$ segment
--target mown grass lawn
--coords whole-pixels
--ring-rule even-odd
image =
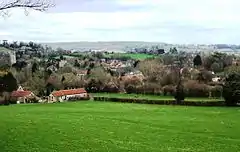
[[[151,95],[137,94],[131,94],[115,93],[92,93],[91,95],[94,97],[102,97],[119,98],[128,98],[141,99],[158,100],[175,100],[174,97],[170,96]],[[223,99],[219,98],[208,98],[192,97],[188,97],[184,99],[186,100],[184,101],[213,101],[211,102],[219,101],[223,101]]]
[[[171,152],[190,151],[195,152],[199,151],[204,152],[236,152],[240,150],[240,123],[239,119],[240,115],[240,109],[236,108],[216,107],[195,107],[173,106],[142,105],[136,104],[108,103],[96,102],[87,102],[52,104],[14,105],[0,107],[0,129],[0,148],[1,152],[108,152],[127,152],[131,151],[142,152],[165,152],[169,151]]]

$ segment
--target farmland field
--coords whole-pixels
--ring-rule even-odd
[[[125,152],[129,151],[148,152],[170,151],[173,152],[185,151],[220,152],[228,151],[231,152],[236,152],[240,150],[240,123],[239,119],[240,115],[240,109],[236,108],[216,107],[195,107],[173,106],[142,105],[136,104],[108,103],[94,102],[84,102],[53,104],[12,105],[0,107],[0,126],[1,130],[0,135],[0,146],[1,152],[67,152],[65,151],[80,152]]]
[[[113,54],[108,54],[105,56],[109,57],[113,56],[114,57],[128,57],[132,59],[139,60],[144,60],[144,59],[156,57],[156,55],[147,54],[139,53],[115,53]]]
[[[147,54],[139,53],[115,53],[111,54],[104,54],[105,57],[118,57],[116,58],[122,57],[126,57],[137,60],[144,60],[144,59],[156,57],[156,55]],[[85,56],[83,55],[88,55],[84,53],[78,52],[78,53],[67,55],[62,56],[68,59],[70,58],[74,58],[82,55]],[[59,56],[54,57],[57,59],[58,59],[61,57]]]
[[[126,56],[131,57],[129,58],[143,60],[148,58],[152,58],[156,56],[154,55],[139,53],[133,53],[135,54],[129,53],[125,53],[122,55]]]
[[[102,97],[119,98],[128,98],[141,99],[158,100],[175,100],[174,97],[170,96],[151,95],[135,94],[129,94],[113,93],[93,93],[92,96],[97,97]],[[196,97],[188,97],[184,100],[187,101],[210,101],[214,102],[217,101],[221,101],[224,99],[218,98],[209,98],[205,97],[207,98],[199,97],[200,98]]]

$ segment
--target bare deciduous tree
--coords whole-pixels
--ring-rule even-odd
[[[10,14],[9,13],[8,10],[12,8],[23,8],[25,9],[25,13],[27,16],[28,12],[27,9],[31,9],[39,11],[45,11],[52,7],[56,6],[55,5],[52,1],[48,0],[2,0],[2,2],[0,4],[0,10],[2,14],[2,16],[6,16]]]

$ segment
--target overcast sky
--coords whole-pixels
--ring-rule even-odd
[[[86,41],[151,41],[173,43],[223,43],[240,44],[240,1],[238,0],[55,0],[56,7],[51,9],[47,12],[43,12],[30,11],[29,15],[25,16],[23,9],[14,9],[10,10],[11,17],[5,18],[0,18],[0,35],[1,39],[16,40],[23,40],[27,41],[31,40],[41,42]]]

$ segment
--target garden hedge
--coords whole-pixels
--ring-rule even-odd
[[[94,101],[100,101],[105,102],[103,101],[113,102],[130,103],[148,104],[166,105],[177,105],[194,106],[224,106],[225,104],[225,102],[223,101],[187,101],[180,103],[178,103],[174,100],[155,100],[141,99],[123,98],[119,98],[101,97],[93,97]]]

